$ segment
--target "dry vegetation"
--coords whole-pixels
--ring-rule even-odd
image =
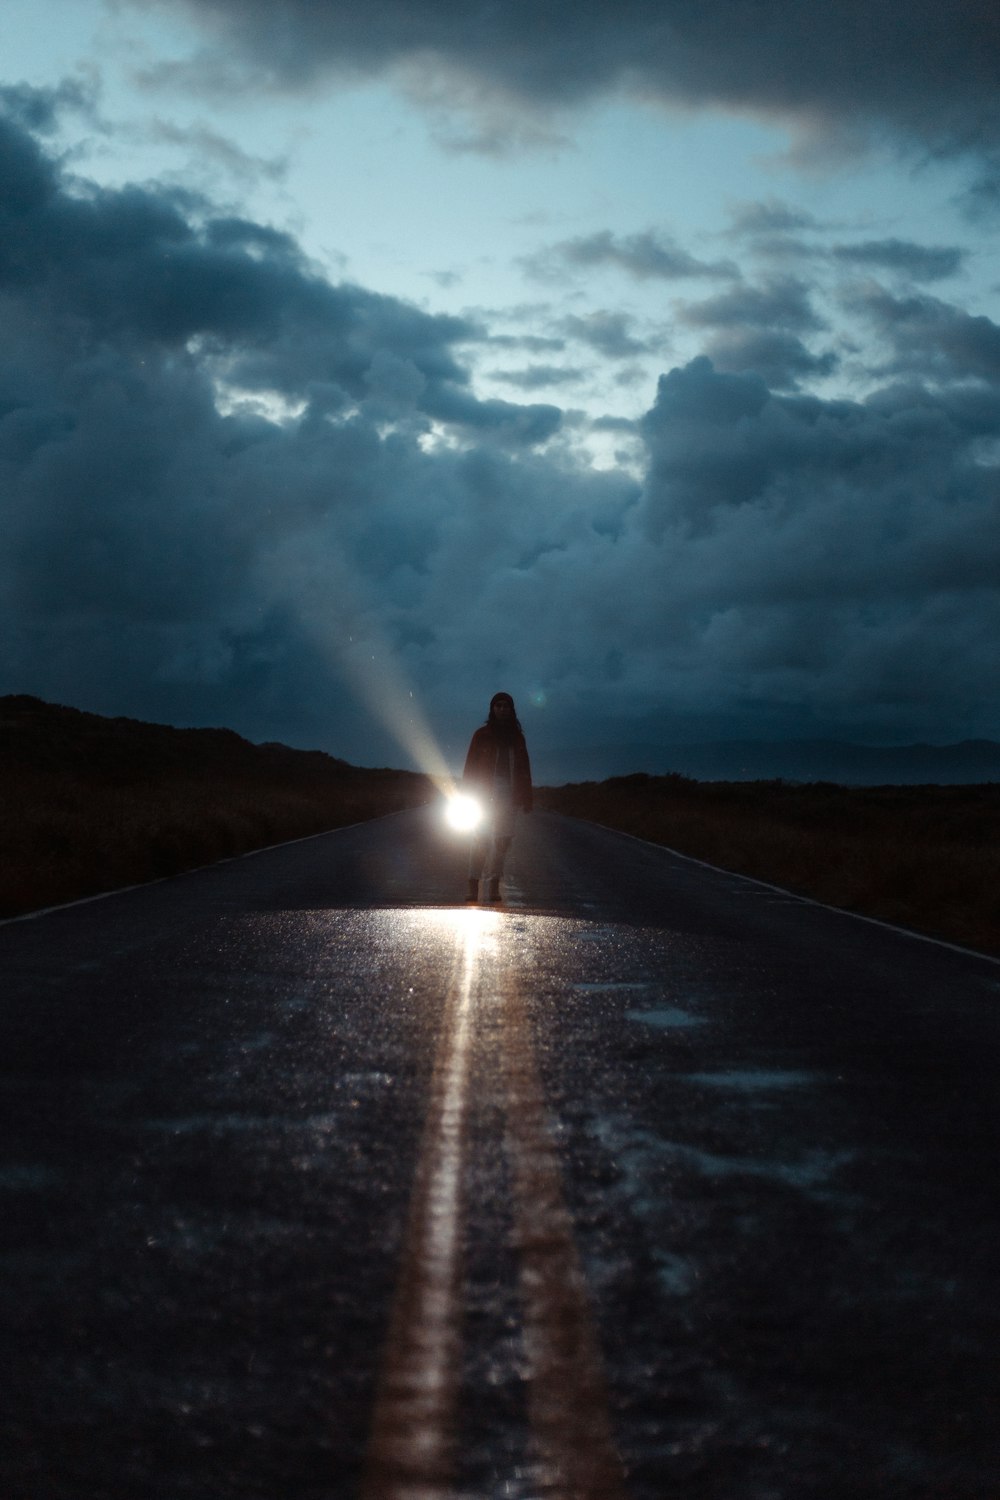
[[[829,903],[991,953],[1000,953],[1000,784],[852,787],[822,783],[746,782],[699,782],[677,775],[655,777],[639,774],[539,791],[538,802],[550,809],[640,836],[728,869],[752,876]]]
[[[0,697],[0,852],[0,916],[9,916],[122,886],[153,879],[281,841],[365,820],[428,800],[428,781],[412,772],[358,769],[320,752],[296,751],[280,745],[255,746],[228,730],[182,730],[125,719],[109,719],[25,697]]]
[[[184,730],[89,714],[24,697],[0,698],[0,917],[167,875],[277,842],[361,821],[427,801],[433,791],[425,778],[410,772],[359,769],[327,755],[247,742],[229,730]],[[992,953],[1000,953],[1000,784],[852,787],[821,783],[699,782],[684,777],[635,775],[536,791],[538,805],[643,837],[721,866],[857,911]]]

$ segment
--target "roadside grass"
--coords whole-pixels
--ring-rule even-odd
[[[358,768],[328,755],[275,744],[253,745],[229,730],[175,728],[89,714],[22,696],[0,699],[0,918],[166,876],[272,844],[367,820],[424,803],[434,795],[428,779],[414,772]],[[535,790],[538,806],[614,828],[819,900],[993,954],[1000,954],[1000,784],[848,787],[826,783],[700,782],[678,775],[637,775]]]
[[[272,844],[374,818],[428,801],[432,789],[424,776],[404,771],[355,768],[322,753],[253,745],[229,731],[183,730],[86,714],[24,698],[0,700],[0,917],[7,917],[169,875]]]
[[[1000,954],[1000,784],[856,787],[820,783],[750,782],[700,782],[678,775],[636,775],[538,790],[536,799],[543,807],[642,837],[735,872],[748,875],[837,906],[989,953]]]

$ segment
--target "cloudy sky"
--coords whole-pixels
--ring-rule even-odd
[[[837,738],[873,743],[1000,737],[1000,268],[994,248],[1000,228],[1000,11],[988,0],[828,0],[577,0],[4,0],[0,101],[0,690],[179,724],[227,724],[250,737],[324,748],[360,763],[414,763],[411,729],[423,720],[456,758],[495,689],[511,690],[544,773],[558,777],[561,747],[733,738]]]

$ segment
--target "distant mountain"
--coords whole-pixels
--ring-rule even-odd
[[[921,744],[881,747],[822,740],[776,742],[739,740],[667,745],[637,744],[598,745],[540,752],[533,763],[536,782],[554,785],[642,772],[656,775],[676,772],[700,780],[786,780],[806,782],[828,781],[846,785],[919,784],[962,784],[1000,782],[1000,743],[988,740],[971,740],[943,746]]]
[[[530,745],[535,783],[552,786],[644,772],[655,776],[675,772],[700,780],[752,780],[827,781],[847,785],[911,784],[963,784],[1000,782],[1000,742],[973,740],[942,746],[919,744],[879,747],[816,739],[796,741],[709,741],[691,744],[618,743],[556,748]],[[299,750],[274,742],[255,745],[228,728],[178,728],[121,717],[111,718],[23,695],[0,696],[0,769],[17,766],[100,775],[128,782],[189,774],[263,777],[287,783],[325,781],[358,773],[359,768],[319,750]]]
[[[112,718],[46,702],[28,695],[0,696],[0,768],[22,767],[38,771],[71,771],[79,775],[97,775],[132,782],[179,775],[254,776],[286,781],[349,776],[356,768],[321,751],[300,751],[275,742],[256,746],[228,728],[179,728],[121,717]]]
[[[24,695],[0,697],[0,847],[0,919],[168,875],[281,842],[306,837],[425,803],[432,792],[428,780],[414,771],[358,768],[319,751],[298,750],[278,743],[255,745],[228,729],[183,728],[85,712]]]

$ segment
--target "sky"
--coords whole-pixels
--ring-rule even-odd
[[[1000,221],[1000,13],[991,2],[753,0],[365,0],[4,0],[0,57],[0,691],[181,725],[227,725],[250,738],[324,749],[360,764],[420,765],[429,738],[457,765],[495,690],[511,691],[540,771],[552,780],[588,746],[648,759],[650,747],[710,740],[838,739],[879,745],[1000,737],[1000,269],[995,248]]]

